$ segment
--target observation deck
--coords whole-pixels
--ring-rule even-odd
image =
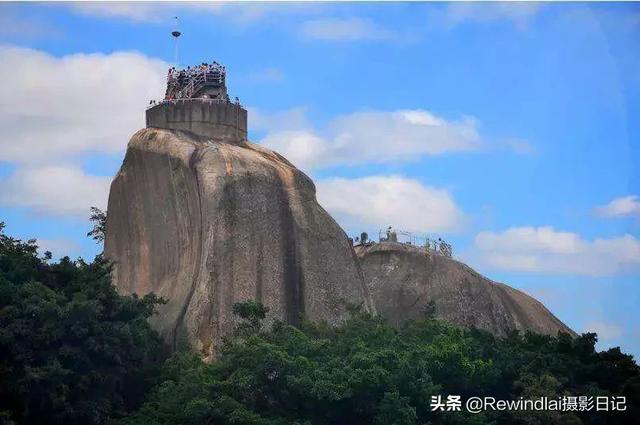
[[[167,87],[164,100],[158,101],[151,101],[146,113],[146,128],[158,128],[189,131],[201,136],[228,143],[244,143],[247,139],[247,111],[240,104],[237,98],[235,102],[231,102],[228,95],[226,85],[226,68],[215,61],[211,64],[203,63],[197,66],[179,70],[170,67],[167,78]]]

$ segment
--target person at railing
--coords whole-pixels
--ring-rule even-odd
[[[191,98],[196,92],[200,91],[202,87],[208,83],[215,83],[224,85],[225,75],[225,67],[215,61],[211,64],[204,62],[193,67],[189,66],[185,69],[178,69],[175,67],[169,67],[167,77],[167,85],[164,100],[185,99]],[[218,103],[231,102],[230,97],[227,95],[215,99]],[[236,97],[236,103],[239,104],[239,99]]]

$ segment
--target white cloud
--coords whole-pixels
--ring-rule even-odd
[[[72,166],[43,166],[35,167],[28,166],[20,167],[7,178],[0,180],[0,205],[14,207],[25,207],[30,208],[41,214],[68,215],[88,218],[90,206],[95,206],[102,209],[106,208],[108,194],[111,178],[88,175],[81,170]]]
[[[118,152],[124,149],[133,132],[144,126],[144,108],[150,99],[159,97],[163,94],[167,64],[137,53],[89,54],[77,54],[61,57],[55,57],[41,51],[4,45],[0,47],[0,110],[0,161],[27,162],[49,161],[87,152]]]
[[[79,54],[57,57],[31,49],[0,45],[0,105],[0,161],[18,163],[17,171],[0,181],[0,204],[9,207],[27,207],[41,214],[64,215],[87,217],[90,205],[105,208],[110,178],[89,175],[76,167],[62,164],[73,163],[76,156],[89,153],[115,153],[123,151],[131,135],[138,129],[144,127],[144,107],[150,98],[156,98],[162,95],[167,64],[136,53],[90,54]]]
[[[351,151],[353,144],[359,144],[358,149],[370,158],[384,161],[388,153],[399,158],[406,159],[418,154],[440,154],[451,151],[471,150],[478,147],[479,137],[477,132],[475,118],[466,118],[458,122],[447,121],[434,115],[428,111],[422,110],[401,110],[393,112],[360,112],[340,117],[333,122],[330,128],[334,136],[334,149]]]
[[[270,67],[265,69],[255,72],[248,77],[249,80],[256,83],[279,83],[285,80],[285,76],[283,72],[275,67]]]
[[[535,154],[536,150],[534,146],[528,142],[520,139],[511,138],[511,139],[504,140],[503,144],[510,150],[517,154],[522,155],[530,155]]]
[[[320,204],[331,213],[342,226],[360,228],[367,226],[385,227],[392,225],[411,232],[444,232],[458,229],[464,220],[464,215],[457,206],[448,191],[423,185],[418,181],[398,176],[372,176],[356,179],[333,178],[319,181],[317,185],[317,195]]]
[[[297,131],[309,129],[311,125],[307,117],[307,107],[299,107],[274,113],[265,113],[257,108],[249,107],[247,108],[250,119],[248,123],[251,130],[274,132],[291,131]]]
[[[601,321],[592,321],[584,326],[584,332],[596,332],[601,342],[604,340],[610,340],[622,337],[623,332],[619,326],[613,324]]]
[[[214,16],[223,16],[226,21],[233,22],[235,27],[247,25],[264,20],[271,16],[297,14],[311,14],[320,9],[322,5],[305,3],[293,3],[283,4],[275,2],[224,2],[187,1],[183,2],[74,2],[67,5],[75,12],[86,15],[110,19],[124,19],[136,22],[148,22],[152,23],[171,22],[174,16],[180,15],[184,12],[204,13]]]
[[[181,2],[72,2],[67,4],[73,11],[85,15],[109,19],[122,19],[138,22],[161,23],[172,24],[174,16],[190,12],[222,17],[227,22],[233,23],[232,29],[242,28],[258,22],[267,23],[281,27],[283,19],[289,16],[316,16],[327,8],[324,4],[311,2],[289,2],[285,3],[271,2],[222,2],[187,1]],[[299,32],[304,38],[329,41],[389,40],[400,41],[413,41],[419,37],[415,31],[398,32],[381,26],[369,19],[356,17],[346,18],[320,17],[305,21],[300,25]]]
[[[448,152],[463,151],[478,149],[481,144],[475,118],[464,118],[459,121],[448,121],[425,110],[400,110],[392,112],[374,111],[352,113],[339,117],[330,122],[322,135],[309,128],[299,128],[294,131],[287,130],[275,131],[267,135],[260,143],[281,153],[296,165],[305,170],[336,165],[351,165],[365,163],[379,163],[414,160],[424,155],[436,155]]]
[[[62,32],[59,28],[55,27],[44,21],[32,18],[26,18],[16,13],[12,13],[14,9],[3,5],[0,9],[0,35],[7,37],[21,39],[52,38],[61,36]]]
[[[80,246],[77,242],[67,239],[37,239],[38,251],[39,254],[42,255],[47,251],[51,252],[54,258],[59,258],[63,256],[75,257],[74,253],[76,253],[80,250]]]
[[[635,216],[640,216],[640,199],[636,194],[623,197],[617,198],[605,205],[596,208],[596,213],[604,217],[612,217]]]
[[[83,1],[69,3],[68,6],[78,13],[93,16],[104,18],[126,18],[133,21],[156,22],[170,18],[166,5],[149,2],[88,2]]]
[[[465,22],[490,23],[500,21],[509,21],[521,29],[526,28],[531,20],[538,14],[542,6],[540,3],[530,2],[506,2],[484,3],[455,2],[448,5],[446,11],[446,18],[450,25],[453,25]]]
[[[565,273],[581,275],[600,276],[619,274],[640,267],[640,241],[633,236],[627,235],[607,239],[601,238],[589,241],[574,233],[557,231],[551,226],[542,227],[514,227],[501,232],[481,232],[475,236],[475,246],[477,259],[488,266],[504,270],[550,273]]]
[[[312,39],[328,41],[350,41],[373,40],[390,40],[398,38],[398,34],[386,28],[382,27],[368,19],[353,17],[351,18],[320,18],[307,21],[302,24],[300,28],[300,32],[304,37]]]
[[[299,169],[308,172],[322,163],[324,158],[327,158],[330,154],[327,147],[327,142],[312,132],[302,130],[294,131],[283,131],[267,135],[260,143],[280,153]]]
[[[477,235],[476,239],[476,243],[482,248],[499,246],[506,251],[513,251],[530,252],[541,251],[559,254],[566,254],[578,251],[581,241],[578,235],[570,232],[560,232],[556,231],[551,227],[518,227],[516,228],[511,228],[502,233],[483,232]]]
[[[262,2],[248,1],[246,2],[231,2],[221,3],[223,7],[209,9],[210,12],[220,15],[224,15],[225,19],[232,21],[237,25],[245,26],[259,22],[269,21],[270,23],[278,26],[282,26],[282,19],[288,16],[304,16],[317,14],[325,8],[324,4],[317,2]],[[215,3],[209,2],[198,2],[189,4],[199,7],[203,5],[215,5]]]

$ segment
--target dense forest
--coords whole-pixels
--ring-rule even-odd
[[[545,336],[529,333],[497,338],[483,331],[464,329],[434,319],[434,310],[424,311],[424,318],[397,328],[354,308],[350,320],[338,327],[304,321],[297,327],[266,321],[267,309],[257,302],[248,301],[234,306],[241,325],[224,342],[218,359],[210,364],[203,363],[197,353],[186,351],[170,354],[146,321],[163,301],[152,295],[141,297],[119,295],[110,282],[110,265],[100,256],[90,263],[65,257],[54,263],[50,253],[38,254],[36,240],[22,241],[6,235],[0,222],[0,424],[202,424],[534,424],[623,424],[640,422],[640,370],[634,359],[617,348],[596,352],[596,334]],[[474,396],[508,400],[571,397],[625,397],[625,411],[549,411],[488,411],[477,414],[468,413],[463,402],[461,411],[433,410],[433,397],[460,396],[462,401]],[[90,235],[100,241],[102,229],[96,226]]]

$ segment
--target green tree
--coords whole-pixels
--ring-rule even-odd
[[[483,331],[463,329],[428,317],[395,328],[381,319],[354,309],[351,318],[337,327],[306,321],[296,327],[277,322],[268,330],[257,331],[256,320],[264,317],[265,311],[256,302],[238,304],[233,311],[244,318],[243,326],[250,322],[252,332],[241,332],[228,339],[218,359],[211,364],[205,364],[194,354],[182,353],[172,356],[142,408],[121,422],[128,425],[155,424],[346,424],[366,425],[389,424],[525,424],[632,423],[634,417],[624,413],[601,415],[590,412],[540,414],[536,412],[486,412],[474,415],[467,412],[431,411],[431,396],[460,395],[463,401],[470,396],[489,396],[509,400],[525,397],[602,394],[627,396],[629,411],[637,411],[640,370],[632,359],[616,350],[599,353],[595,350],[596,335],[586,334],[573,339],[567,335],[549,336],[514,333],[504,338],[497,338]]]
[[[434,319],[432,307],[421,318],[396,327],[351,305],[349,319],[337,326],[303,320],[297,328],[277,321],[269,327],[263,325],[268,309],[254,300],[233,305],[239,323],[237,331],[227,337],[216,360],[206,365],[197,354],[187,351],[175,353],[160,367],[164,347],[147,322],[160,300],[151,294],[143,298],[119,296],[111,284],[109,266],[99,255],[92,263],[66,258],[51,264],[51,257],[38,258],[35,240],[21,241],[4,235],[4,224],[0,222],[0,422],[22,424],[98,424],[110,421],[123,425],[226,424],[284,425],[473,424],[637,424],[640,410],[640,370],[633,357],[615,348],[600,352],[596,351],[597,335],[590,333],[575,337],[565,334],[554,336],[515,332],[499,338],[478,329],[465,329]],[[571,396],[626,396],[626,412],[529,412],[489,411],[474,415],[464,411],[434,411],[430,403],[433,396],[488,397],[505,400]]]
[[[92,229],[86,235],[90,237],[95,240],[99,243],[104,242],[106,231],[106,225],[107,213],[96,207],[91,207],[90,210],[91,211],[90,220],[93,224]]]
[[[4,234],[4,225],[0,225],[0,418],[17,423],[34,424],[101,424],[111,417],[122,415],[139,403],[148,384],[150,375],[163,359],[163,348],[160,338],[146,323],[160,300],[153,295],[142,297],[119,295],[111,284],[109,265],[98,256],[94,262],[73,261],[66,257],[51,265],[38,257],[36,241],[20,241]]]
[[[259,302],[252,300],[247,300],[249,301],[235,303],[232,308],[232,313],[242,319],[242,321],[238,327],[236,333],[257,333],[261,328],[261,323],[268,312],[268,308]]]

